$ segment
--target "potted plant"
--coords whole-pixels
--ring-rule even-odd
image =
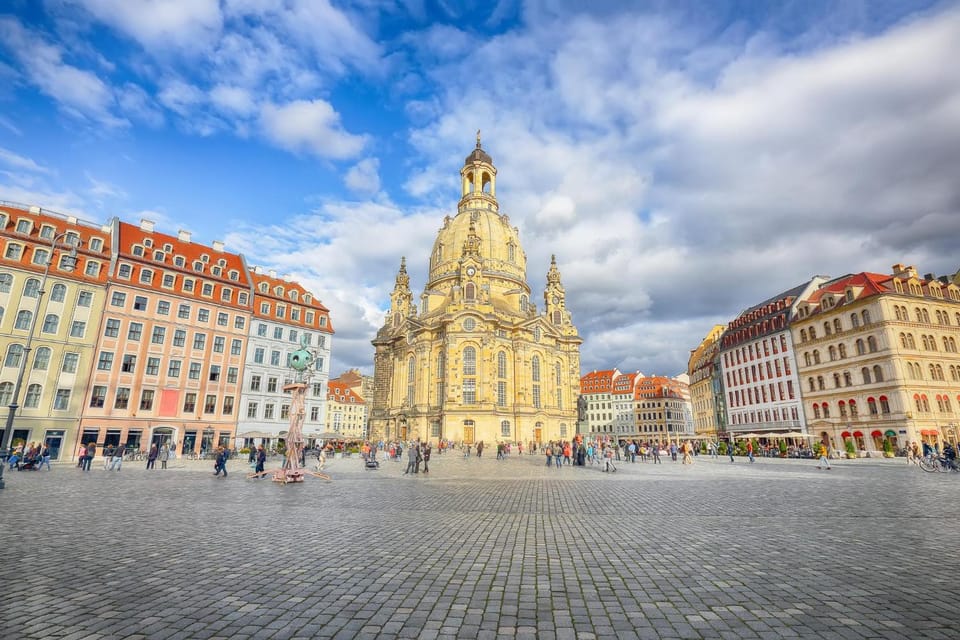
[[[894,450],[893,445],[890,439],[885,439],[883,443],[883,454],[885,458],[890,458],[894,457]]]
[[[726,441],[720,441],[720,442],[717,448],[718,451],[718,455],[726,455],[727,453],[727,445]]]
[[[852,439],[846,439],[845,442],[846,457],[849,459],[857,458],[856,446]]]
[[[779,443],[779,454],[781,458],[787,458],[787,443],[782,439]]]

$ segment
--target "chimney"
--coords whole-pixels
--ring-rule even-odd
[[[262,267],[258,265],[257,264],[254,268],[254,273],[257,275],[262,275],[263,271]]]
[[[937,279],[934,274],[930,273],[926,273],[928,274],[924,274],[923,279],[928,281],[932,281]]]
[[[149,233],[153,233],[155,226],[155,222],[145,218],[140,219],[140,229],[144,231]]]
[[[187,243],[191,243],[191,232],[186,230],[180,229],[178,232],[178,239],[183,242]]]
[[[292,277],[292,275],[290,274],[283,274],[281,277],[282,280],[286,281],[290,281]]]
[[[224,245],[223,241],[215,240],[212,243],[212,247],[214,251],[222,253],[224,250]]]
[[[66,218],[68,224],[77,224],[78,220],[76,216],[70,215],[69,214]]]
[[[39,206],[35,205],[31,205],[29,208],[29,212],[32,214],[39,214],[41,213],[41,209]]]
[[[901,263],[897,263],[892,266],[892,275],[896,276],[900,276],[904,270],[904,265]]]
[[[268,273],[269,277],[275,279],[277,276],[277,274],[275,270],[272,269],[268,271]]]
[[[938,280],[943,284],[945,285],[949,285],[950,284],[950,280],[949,276],[940,276]]]

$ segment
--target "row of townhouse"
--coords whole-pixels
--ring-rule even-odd
[[[622,439],[635,438],[646,440],[669,441],[694,435],[694,422],[686,375],[673,378],[662,376],[646,376],[639,372],[623,373],[616,369],[596,370],[581,377],[578,407],[578,433],[590,438]]]
[[[889,274],[862,272],[831,279],[819,276],[742,313],[719,333],[715,326],[691,357],[692,397],[705,406],[697,429],[706,435],[799,432],[840,449],[850,440],[859,451],[880,451],[888,441],[895,449],[924,441],[935,445],[958,441],[960,422],[960,275],[936,277],[931,273],[921,277],[914,267],[896,263]],[[715,400],[713,407],[706,407],[708,396]],[[706,362],[715,354],[708,375]],[[711,393],[722,386],[722,395]]]
[[[290,398],[281,389],[293,377],[285,359],[304,343],[318,355],[306,399],[305,434],[320,433],[325,429],[326,386],[333,329],[327,308],[300,285],[248,266],[242,255],[226,251],[220,241],[207,246],[192,242],[189,232],[181,231],[175,236],[157,232],[150,220],[134,225],[115,219],[101,226],[37,208],[5,203],[0,208],[0,405],[16,407],[11,441],[50,443],[54,459],[73,458],[82,443],[119,444],[142,450],[155,443],[169,443],[188,454],[219,446],[242,446],[280,438],[289,423]]]

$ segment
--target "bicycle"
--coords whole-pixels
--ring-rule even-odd
[[[932,473],[937,472],[960,472],[960,468],[957,464],[955,460],[949,459],[943,456],[936,456],[930,455],[919,459],[918,464],[923,471]]]

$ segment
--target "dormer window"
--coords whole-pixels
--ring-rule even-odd
[[[163,262],[165,258],[165,254],[163,252],[158,250],[154,252],[153,257],[154,260],[159,262]]]
[[[89,243],[89,247],[91,251],[98,252],[102,251],[103,245],[103,239],[96,237],[90,239]]]
[[[211,269],[211,274],[218,277],[221,276],[222,271],[220,266],[213,266]]]
[[[163,246],[163,251],[166,253],[172,253],[173,249],[173,245],[169,243],[165,243]]]
[[[224,268],[227,266],[227,262],[224,258],[219,258],[216,264],[222,268]]]
[[[279,286],[275,286],[277,287],[274,287],[274,294],[279,297],[283,296],[284,291],[283,287]]]
[[[17,232],[23,234],[29,234],[32,229],[32,221],[28,219],[21,219],[17,221],[16,230]]]
[[[209,256],[206,254],[202,254],[200,258],[201,262],[205,263],[203,264],[209,263]]]
[[[55,230],[53,226],[47,225],[42,225],[40,232],[40,238],[44,239],[49,240],[53,239],[55,235]]]
[[[304,301],[307,305],[312,303],[312,295],[308,293],[304,293]]]
[[[8,222],[8,216],[5,214],[0,214],[0,229],[5,229],[6,226]]]
[[[237,270],[231,270],[229,273],[229,279],[232,281],[238,281],[239,279],[239,274]]]
[[[153,246],[153,242],[151,238],[145,238],[143,241],[143,245],[148,248],[152,248]]]
[[[123,263],[118,266],[118,278],[127,279],[131,278],[132,270],[132,266],[129,264]]]
[[[193,270],[197,272],[203,272],[204,268],[204,263],[201,261],[194,261],[193,266]]]
[[[296,301],[298,300],[298,293],[296,290],[292,290],[289,292],[289,296],[291,300]]]
[[[268,293],[269,289],[269,285],[265,282],[261,282],[263,283],[260,283],[259,288],[262,293]]]
[[[174,262],[175,266],[181,268],[185,267],[185,258],[182,256],[176,256],[174,260]]]

